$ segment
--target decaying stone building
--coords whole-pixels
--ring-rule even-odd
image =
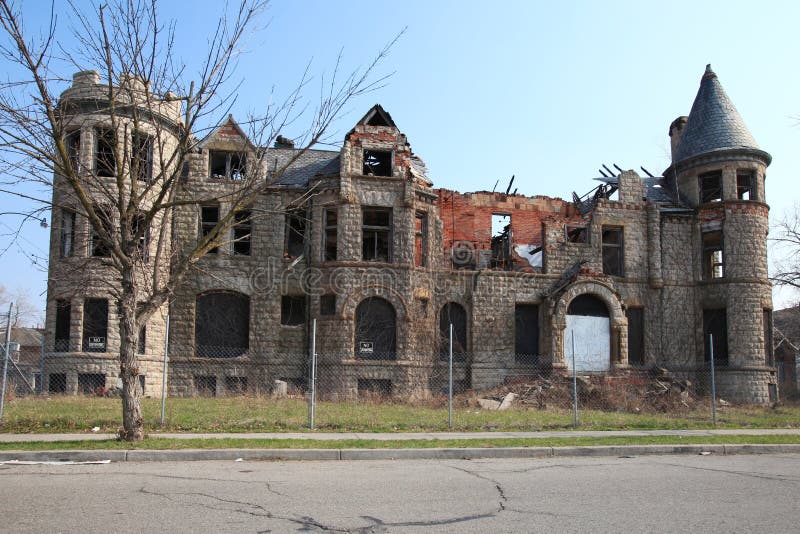
[[[268,190],[237,222],[228,241],[203,259],[163,312],[149,321],[140,339],[141,371],[146,395],[160,391],[167,310],[169,314],[170,394],[226,394],[256,389],[278,378],[299,384],[307,380],[311,325],[315,321],[321,395],[350,399],[361,389],[381,389],[401,398],[425,397],[443,368],[452,323],[455,376],[459,387],[482,388],[542,370],[620,373],[633,368],[661,366],[695,377],[702,387],[713,343],[718,392],[728,400],[764,403],[776,395],[771,343],[771,293],[767,275],[766,242],[768,219],[764,182],[771,156],[759,148],[709,66],[689,115],[675,120],[669,128],[673,162],[658,178],[630,172],[606,173],[592,193],[569,200],[495,192],[464,193],[435,187],[423,163],[388,113],[376,104],[347,134],[340,151],[300,151],[281,136],[271,148],[254,147],[232,117],[206,137],[188,158],[182,191],[186,198],[206,200],[177,208],[165,225],[177,255],[225,215],[249,159],[266,150],[261,162],[276,171],[295,158],[285,173],[273,174]],[[50,390],[70,392],[116,381],[116,311],[101,267],[89,266],[88,280],[77,291],[69,273],[78,260],[98,254],[86,221],[68,209],[67,191],[56,180],[51,241],[46,343]],[[79,133],[73,150],[84,166],[102,165],[104,116],[96,107],[75,105]],[[78,74],[61,99],[102,99],[103,86],[92,72]],[[178,123],[180,110],[165,101],[163,113],[152,120]]]

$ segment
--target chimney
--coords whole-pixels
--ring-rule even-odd
[[[680,116],[671,123],[669,130],[669,136],[671,140],[671,157],[674,164],[676,152],[683,132],[687,124],[688,120],[688,116]]]
[[[293,140],[283,136],[279,134],[276,138],[274,142],[274,148],[291,149],[296,148]]]
[[[94,70],[87,70],[83,71],[77,72],[73,74],[73,87],[81,86],[94,85],[99,84],[100,80],[100,76],[98,72]]]

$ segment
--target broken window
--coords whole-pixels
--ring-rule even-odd
[[[773,338],[773,325],[772,310],[768,309],[763,309],[762,320],[763,324],[764,338],[765,362],[767,366],[773,366],[775,363],[774,359]]]
[[[115,152],[116,136],[113,130],[109,129],[95,129],[95,172],[97,176],[112,177],[116,175],[116,156]]]
[[[449,360],[450,324],[453,328],[452,335],[452,341],[453,361],[460,362],[466,361],[467,351],[467,314],[465,308],[459,304],[454,302],[449,302],[443,306],[440,312],[439,330],[440,334],[440,359],[445,360]]]
[[[722,200],[722,174],[720,170],[708,173],[702,174],[699,177],[700,195],[700,204],[711,202]]]
[[[244,179],[246,172],[247,155],[241,152],[211,150],[209,153],[209,174],[211,178],[236,180],[236,181]]]
[[[361,359],[392,360],[396,359],[396,313],[393,306],[387,301],[379,297],[370,297],[365,299],[357,306],[355,316],[356,321],[355,330],[355,356]]]
[[[369,176],[392,176],[392,151],[386,151],[365,149],[363,153],[363,174]]]
[[[60,244],[59,248],[61,257],[65,258],[73,256],[73,251],[75,232],[75,224],[76,216],[75,212],[65,209],[61,209]]]
[[[415,265],[418,267],[425,267],[427,263],[428,233],[428,217],[426,212],[416,212],[415,217]]]
[[[743,200],[754,200],[754,173],[751,171],[737,171],[737,198]]]
[[[104,374],[94,373],[78,373],[78,393],[86,395],[96,395],[105,388],[106,378]]]
[[[65,140],[65,144],[70,164],[74,172],[79,172],[81,134],[80,130],[75,130],[75,131],[68,133]]]
[[[242,395],[246,394],[248,382],[247,377],[237,376],[225,376],[225,389],[227,395]]]
[[[105,352],[107,348],[108,314],[108,301],[104,299],[87,299],[84,304],[83,325],[83,352]]]
[[[644,365],[644,310],[640,307],[629,307],[626,312],[628,323],[628,364],[639,366]]]
[[[567,241],[571,243],[588,243],[588,232],[586,226],[578,226],[566,225],[566,231]]]
[[[323,261],[336,261],[337,257],[337,234],[338,230],[337,226],[338,212],[336,207],[324,208],[323,215],[323,226],[324,230],[323,237]]]
[[[105,238],[112,238],[113,228],[110,211],[108,208],[94,204],[94,210],[101,223],[104,232],[106,236],[101,236],[90,222],[90,242],[89,244],[92,257],[109,257],[111,248]]]
[[[305,296],[284,295],[281,299],[281,325],[292,326],[301,325],[305,323],[306,317],[306,300]]]
[[[320,316],[330,316],[335,315],[336,309],[336,294],[329,294],[320,296]]]
[[[194,381],[195,389],[197,396],[204,397],[216,397],[216,376],[195,376]]]
[[[516,363],[529,364],[537,364],[539,351],[539,309],[538,305],[532,304],[515,304],[515,359]]]
[[[131,170],[132,174],[137,180],[149,183],[152,179],[153,163],[153,137],[141,132],[134,132],[132,137]]]
[[[504,269],[508,269],[512,268],[511,253],[511,215],[505,214],[492,214],[491,260],[490,268]]]
[[[234,224],[232,230],[232,246],[234,255],[242,255],[249,256],[251,253],[252,219],[250,210],[240,210],[234,214]]]
[[[624,259],[623,248],[624,244],[623,233],[623,228],[619,227],[602,227],[602,255],[603,273],[614,276],[624,276]]]
[[[56,317],[54,341],[54,352],[65,352],[69,351],[71,324],[71,305],[69,301],[60,299],[56,301]]]
[[[392,226],[392,208],[387,208],[365,207],[362,211],[362,261],[391,262],[391,247],[390,243]]]
[[[704,359],[707,363],[711,360],[712,340],[713,337],[713,350],[714,364],[726,366],[728,362],[727,318],[725,309],[703,309],[704,353]]]
[[[228,358],[237,357],[245,354],[249,346],[250,300],[248,296],[234,292],[216,292],[199,295],[196,300],[195,323],[195,337],[196,353],[198,357],[215,358]]]
[[[201,239],[208,235],[209,235],[219,222],[220,218],[220,209],[218,205],[207,205],[201,207]],[[218,247],[214,247],[207,252],[210,254],[216,254],[218,251]]]
[[[304,254],[306,227],[306,210],[292,210],[286,215],[285,232],[285,254],[292,258],[296,258]]]
[[[702,232],[703,256],[703,278],[708,280],[724,277],[723,235],[721,230]]]
[[[137,354],[146,354],[146,336],[147,338],[146,329],[147,331],[146,325],[142,325],[139,330],[138,338],[137,343]]]

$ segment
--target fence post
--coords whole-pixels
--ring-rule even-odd
[[[713,339],[713,334],[709,334],[710,354],[711,383],[712,401],[712,415],[713,425],[716,429],[717,425],[716,402],[715,372],[714,356]]]
[[[315,403],[316,381],[316,317],[312,321],[311,354],[310,383],[309,408],[309,429],[313,431],[315,424]]]
[[[578,413],[578,405],[577,384],[577,380],[575,360],[575,354],[574,331],[572,331],[571,334],[572,358],[573,378],[573,426],[577,428],[579,424]]]
[[[448,400],[448,428],[452,430],[452,413],[453,391],[453,324],[450,322],[449,329],[449,363]]]
[[[163,427],[165,423],[165,414],[166,392],[167,384],[168,362],[169,339],[170,321],[170,317],[167,313],[166,320],[165,333],[164,354],[162,376],[161,408],[161,419],[160,423]]]
[[[39,384],[37,384],[40,396],[44,394],[45,368],[45,332],[43,332],[42,335],[41,349],[40,362],[40,377]]]
[[[0,391],[0,421],[2,421],[4,407],[7,373],[9,354],[11,331],[11,318],[13,306],[13,302],[10,303],[7,318],[6,334],[4,348],[2,383],[2,388]]]

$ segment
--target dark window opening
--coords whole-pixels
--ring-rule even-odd
[[[144,397],[145,391],[145,385],[146,379],[145,375],[138,375],[139,394]]]
[[[419,312],[421,317],[427,317],[428,315],[428,311],[429,299],[425,298],[421,298],[417,299],[419,307]]]
[[[391,262],[391,251],[392,208],[363,208],[362,213],[362,232],[363,236],[362,245],[362,261]]]
[[[710,362],[711,358],[711,341],[713,337],[713,347],[714,365],[728,366],[728,360],[727,318],[725,309],[703,309],[704,349],[704,361]]]
[[[511,215],[505,214],[492,214],[491,260],[490,267],[494,269],[512,269],[511,248],[512,241],[511,236],[512,232],[511,219]]]
[[[52,373],[48,375],[48,392],[52,394],[62,394],[66,393],[66,373]]]
[[[94,395],[101,394],[105,388],[106,378],[104,374],[90,373],[80,373],[78,376],[78,393],[86,395]]]
[[[743,200],[753,200],[754,190],[754,174],[751,172],[739,171],[737,174],[737,198]]]
[[[414,255],[415,266],[419,267],[423,267],[427,266],[428,232],[428,217],[426,212],[417,212],[415,216],[415,257]]]
[[[71,305],[69,301],[63,300],[56,300],[56,316],[54,348],[54,352],[69,352],[71,323]]]
[[[337,226],[338,214],[337,208],[325,208],[323,215],[323,226],[324,230],[323,239],[323,261],[336,261],[337,257],[337,234],[338,230]]]
[[[320,296],[320,315],[325,316],[330,316],[335,315],[336,309],[336,294],[328,294]]]
[[[567,314],[581,316],[608,317],[610,316],[608,309],[605,303],[594,295],[588,294],[584,294],[576,297],[569,303]]]
[[[194,380],[195,390],[198,397],[216,397],[216,376],[195,376]]]
[[[116,136],[113,130],[107,129],[99,129],[95,131],[96,140],[95,147],[95,171],[97,176],[108,177],[112,177],[116,175],[116,157],[115,152]]]
[[[538,305],[532,304],[515,304],[515,359],[516,363],[529,364],[537,364],[539,351],[539,309]]]
[[[703,279],[709,279],[724,278],[724,272],[723,237],[722,231],[715,231],[705,232],[702,234],[703,254]]]
[[[210,234],[219,222],[220,210],[219,206],[201,206],[201,238],[203,238]],[[214,247],[207,252],[210,254],[216,254],[218,251],[218,247]]]
[[[147,331],[146,325],[142,325],[139,330],[138,338],[137,343],[137,354],[146,354],[146,336],[147,338],[146,329]]]
[[[250,300],[246,295],[232,292],[216,292],[198,296],[196,300],[195,325],[195,335],[196,353],[198,357],[215,358],[233,358],[245,354],[249,346]]]
[[[306,320],[306,300],[305,296],[295,296],[285,295],[281,297],[281,324],[287,326],[295,326],[304,324]]]
[[[225,389],[227,395],[242,395],[246,394],[248,382],[247,377],[237,376],[225,376]]]
[[[372,397],[383,398],[390,397],[392,393],[392,380],[386,379],[358,378],[358,393],[359,397],[364,397],[368,398]]]
[[[80,171],[80,156],[81,134],[80,130],[76,130],[69,133],[65,140],[66,149],[68,154],[69,162],[74,172],[77,173]]]
[[[234,255],[240,255],[249,256],[251,252],[252,219],[250,210],[240,210],[234,214],[234,224],[232,229],[233,237],[233,241],[232,246]]]
[[[59,248],[61,257],[65,258],[73,256],[73,250],[75,239],[75,224],[76,216],[75,212],[64,209],[61,211],[60,232],[60,244]]]
[[[572,226],[568,225],[566,228],[567,241],[571,243],[588,243],[588,229],[584,226],[579,227],[577,226]]]
[[[644,312],[643,308],[637,307],[629,307],[626,312],[628,323],[628,363],[632,365],[640,366],[645,364],[644,353]]]
[[[152,179],[153,167],[153,137],[141,132],[134,132],[132,139],[132,146],[131,169],[132,174],[137,180],[149,183]]]
[[[387,151],[373,150],[365,149],[363,155],[363,174],[370,176],[392,176],[392,151]]]
[[[467,314],[465,308],[457,303],[451,302],[444,305],[440,312],[439,328],[440,338],[440,359],[445,360],[449,359],[450,326],[452,323],[453,329],[452,343],[453,361],[458,362],[464,362],[467,358]]]
[[[149,239],[150,235],[149,228],[145,222],[145,214],[140,214],[135,216],[132,222],[131,233],[131,237],[136,240],[136,252],[143,262],[149,262]]]
[[[209,158],[210,178],[217,178],[235,180],[240,180],[245,179],[247,158],[245,154],[240,152],[220,151],[211,150]]]
[[[285,230],[286,234],[285,239],[285,254],[291,258],[296,258],[304,254],[306,230],[306,210],[293,210],[286,215],[286,219]]]
[[[84,304],[83,327],[83,352],[105,352],[107,347],[108,321],[108,301],[104,299],[87,299]]]
[[[614,276],[624,276],[624,256],[623,251],[624,247],[623,228],[617,227],[604,227],[602,230],[602,253],[603,273]]]
[[[764,338],[765,362],[767,366],[771,366],[775,365],[773,343],[773,323],[772,310],[764,308],[762,318],[763,322]]]
[[[392,360],[396,359],[396,313],[393,306],[387,301],[379,297],[370,297],[365,299],[357,306],[355,316],[356,321],[355,334],[355,356],[361,359]]]
[[[719,201],[722,199],[722,175],[721,171],[716,171],[699,175],[700,195],[700,200],[701,204],[710,202]]]
[[[89,223],[91,232],[90,245],[91,255],[94,257],[109,257],[111,254],[111,246],[105,239],[111,239],[113,234],[113,228],[110,210],[104,206],[94,205],[94,210],[101,223],[102,229],[105,236],[101,235],[90,221]]]

